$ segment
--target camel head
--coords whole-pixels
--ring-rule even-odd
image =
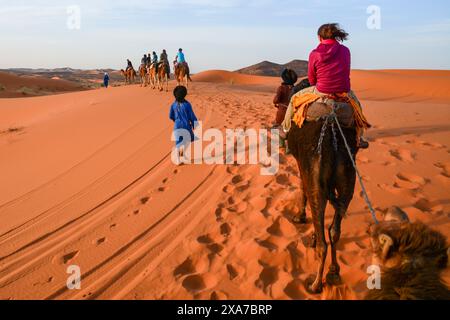
[[[411,223],[406,213],[398,208],[392,208],[385,214],[384,219],[379,224],[370,226],[369,231],[371,241],[373,257],[373,264],[378,265],[385,270],[410,267],[414,269],[433,268],[441,269],[446,267],[449,260],[450,249],[446,242],[445,236],[422,223],[418,222]]]

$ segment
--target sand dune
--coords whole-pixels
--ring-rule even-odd
[[[11,73],[0,72],[0,98],[28,97],[53,94],[58,93],[63,93],[82,90],[82,88],[77,84],[69,81],[58,79],[51,79],[35,76],[18,76]]]
[[[212,71],[207,71],[197,74],[192,77],[195,82],[221,83],[229,84],[244,85],[273,85],[278,83],[277,78],[271,77],[254,76],[227,71],[221,70],[210,70]]]
[[[303,282],[315,272],[316,264],[313,250],[307,248],[303,242],[313,231],[311,223],[298,228],[290,223],[290,217],[298,208],[298,171],[293,157],[281,155],[280,171],[274,176],[260,176],[260,166],[213,166],[201,165],[176,167],[169,159],[171,124],[168,119],[168,108],[172,99],[171,95],[136,86],[129,86],[35,98],[0,100],[0,220],[0,299],[175,299],[360,299],[366,292],[367,268],[370,264],[370,244],[366,231],[370,218],[359,187],[342,227],[343,234],[338,253],[344,284],[334,288],[326,287],[323,295],[313,296],[306,292]],[[450,236],[450,200],[447,195],[450,184],[450,98],[444,89],[450,78],[448,72],[408,71],[353,71],[354,89],[362,97],[366,113],[374,127],[368,134],[372,147],[358,155],[358,163],[378,215],[394,204],[404,209],[413,221],[419,220]],[[212,71],[195,75],[189,98],[205,128],[258,128],[270,125],[276,115],[271,103],[274,88],[280,79],[255,77],[220,71]],[[81,290],[67,290],[67,268],[70,264],[80,266],[83,276]],[[445,281],[450,282],[450,270],[446,270]]]

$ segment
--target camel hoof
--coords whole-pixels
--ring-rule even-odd
[[[305,288],[308,293],[313,294],[321,294],[323,291],[323,285],[321,282],[317,283],[315,283],[315,277],[311,277],[313,276],[309,277],[305,280]]]
[[[331,286],[337,286],[342,284],[342,279],[339,273],[329,272],[326,276],[326,283]]]

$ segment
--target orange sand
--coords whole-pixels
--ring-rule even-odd
[[[366,232],[370,218],[358,186],[347,217],[343,223],[338,255],[345,285],[335,288],[326,288],[323,295],[313,296],[305,291],[303,280],[315,272],[316,264],[313,250],[304,248],[300,238],[312,233],[312,224],[296,228],[288,220],[298,206],[298,171],[293,158],[282,155],[280,171],[276,176],[262,177],[259,166],[174,166],[170,160],[172,123],[167,119],[171,95],[136,86],[130,86],[26,99],[1,99],[0,105],[0,299],[172,299],[176,298],[197,299],[352,299],[364,296],[370,255],[369,242]],[[353,71],[353,86],[363,101],[366,114],[375,128],[368,132],[372,147],[358,155],[358,163],[374,205],[380,210],[396,205],[402,207],[413,220],[420,220],[450,236],[450,201],[448,194],[450,183],[450,92],[450,71]],[[195,75],[189,98],[205,127],[225,128],[269,126],[274,119],[275,110],[271,103],[278,79],[248,76],[218,71]],[[66,286],[68,265],[79,265],[83,276],[80,290],[69,291]],[[445,279],[450,282],[450,271],[446,270]]]
[[[4,72],[0,72],[0,98],[9,98],[33,96],[45,95],[59,93],[70,92],[77,91],[81,89],[79,85],[75,83],[55,77],[51,79],[36,76],[20,76],[10,73]]]

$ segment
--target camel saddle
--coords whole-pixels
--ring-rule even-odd
[[[341,125],[345,127],[355,127],[354,112],[352,107],[350,104],[343,102],[339,102],[326,98],[316,102],[315,102],[309,106],[306,117],[306,121],[317,121],[326,117],[330,115],[334,109],[338,120]]]

